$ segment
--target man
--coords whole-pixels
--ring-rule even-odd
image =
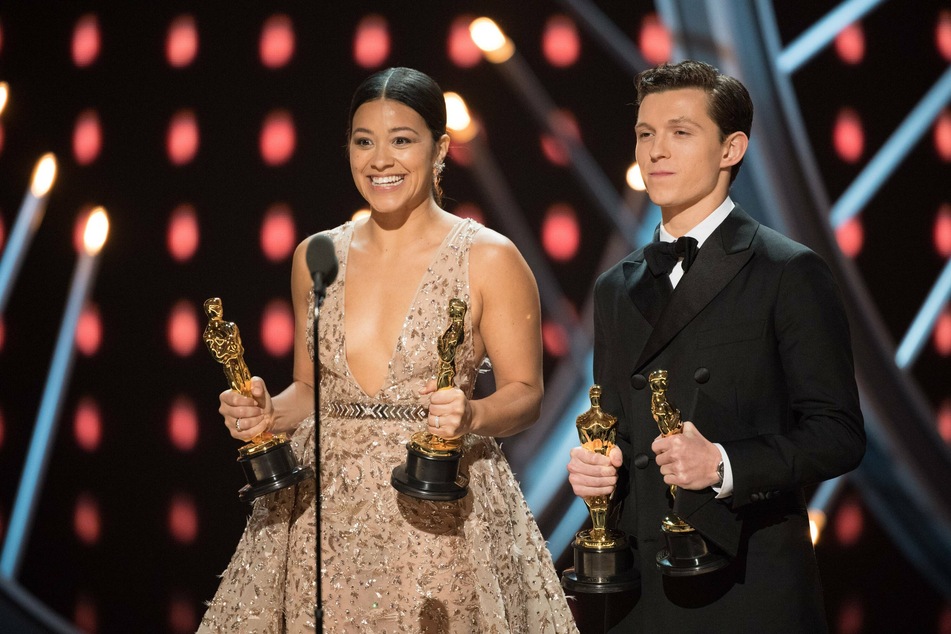
[[[743,84],[702,62],[688,61],[644,71],[637,76],[636,155],[651,200],[661,208],[662,220],[652,245],[635,251],[602,275],[595,286],[594,381],[602,386],[602,409],[618,417],[618,446],[607,457],[575,447],[568,466],[573,491],[580,496],[614,494],[621,507],[617,527],[631,536],[642,584],[640,598],[612,632],[820,632],[828,630],[802,487],[855,469],[864,454],[865,437],[855,381],[848,326],[834,278],[825,264],[813,251],[757,223],[729,198],[729,189],[746,152],[754,107]],[[666,546],[660,523],[672,508],[668,485],[677,485],[675,512],[730,561],[724,568],[693,576],[664,576],[656,566],[657,551]],[[661,437],[652,414],[649,374],[666,369],[668,403],[683,411],[683,434]],[[671,271],[663,263],[663,245],[685,236],[697,241],[681,240],[671,258]]]

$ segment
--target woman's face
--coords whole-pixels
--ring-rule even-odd
[[[351,126],[349,157],[352,175],[357,189],[375,212],[390,213],[403,211],[411,212],[432,199],[433,175],[434,164],[444,158],[448,149],[449,139],[447,135],[434,144],[431,133],[424,120],[415,110],[397,101],[381,99],[362,104],[355,112]]]

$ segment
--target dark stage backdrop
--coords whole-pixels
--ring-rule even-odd
[[[446,207],[506,233],[504,214],[518,214],[551,277],[567,322],[546,311],[546,381],[569,363],[564,326],[590,333],[588,302],[595,277],[626,252],[600,203],[545,133],[527,101],[532,82],[512,82],[452,33],[480,15],[490,16],[506,31],[545,97],[571,122],[605,182],[635,221],[650,213],[642,194],[629,189],[624,177],[634,158],[631,70],[581,23],[578,5],[601,11],[643,65],[668,59],[673,44],[652,2],[293,2],[289,3],[48,1],[0,5],[0,81],[9,82],[10,99],[0,118],[0,246],[5,249],[35,163],[44,152],[55,152],[60,171],[0,323],[0,537],[7,530],[76,261],[76,230],[91,206],[104,205],[112,227],[77,335],[79,341],[18,579],[20,586],[70,623],[97,632],[193,632],[240,535],[248,512],[235,493],[244,482],[235,463],[237,445],[222,427],[216,404],[225,378],[200,341],[203,299],[222,296],[226,318],[240,325],[249,368],[277,392],[290,380],[289,283],[291,248],[307,235],[347,221],[362,205],[350,177],[344,143],[350,92],[378,67],[409,66],[423,70],[465,98],[482,125],[482,141],[498,171],[494,192],[511,192],[511,204],[502,210],[476,174],[472,150],[457,142],[445,171]],[[796,79],[797,96],[825,186],[838,195],[951,60],[951,14],[945,1],[913,3],[887,3],[811,62]],[[901,169],[901,186],[874,197],[838,240],[861,272],[894,343],[900,340],[951,253],[951,114],[944,112]],[[904,632],[910,618],[921,632],[951,632],[951,609],[869,512],[857,487],[847,483],[834,500],[818,550],[834,632]],[[951,440],[951,402],[948,388],[951,318],[947,306],[911,370],[946,442]],[[777,13],[784,39],[791,40],[830,11],[829,3],[811,1]],[[567,461],[565,455],[540,456],[516,437],[503,444],[520,474],[536,459]],[[547,537],[555,528],[564,503],[533,509]],[[548,405],[541,435],[556,434],[565,414]]]

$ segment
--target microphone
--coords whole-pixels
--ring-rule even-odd
[[[306,251],[306,261],[314,281],[314,291],[318,301],[318,305],[325,295],[326,287],[332,283],[336,278],[338,270],[338,263],[333,242],[331,238],[325,234],[317,234],[311,238]]]

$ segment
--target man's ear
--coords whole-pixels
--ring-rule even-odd
[[[727,136],[722,145],[723,150],[720,167],[731,167],[737,164],[744,156],[748,148],[749,140],[746,134],[740,131],[736,131]]]

